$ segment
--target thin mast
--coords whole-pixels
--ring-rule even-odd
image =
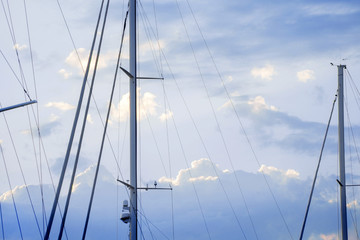
[[[343,69],[346,68],[346,65],[338,65],[338,104],[338,126],[339,148],[339,160],[340,194],[340,200],[341,222],[341,230],[342,240],[348,240],[347,221],[346,197],[346,188],[345,165],[345,159],[344,136],[344,104],[343,81]]]
[[[134,188],[130,188],[130,240],[137,240],[137,116],[136,112],[137,98],[137,86],[136,81],[137,77],[136,62],[137,62],[136,55],[136,14],[136,0],[130,0],[129,5],[129,13],[130,47],[130,75],[131,73],[129,90],[130,96],[130,185]]]

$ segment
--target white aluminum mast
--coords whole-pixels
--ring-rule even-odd
[[[130,96],[130,184],[131,186],[130,191],[130,240],[137,240],[137,109],[136,111],[137,101],[137,62],[136,55],[137,57],[136,46],[137,42],[136,37],[136,0],[130,0],[129,5],[129,18],[130,58],[130,84],[129,88]]]
[[[338,126],[339,148],[339,173],[340,181],[339,179],[340,191],[340,201],[341,223],[341,232],[342,240],[348,240],[347,220],[346,197],[346,188],[345,165],[345,159],[344,136],[344,102],[343,79],[343,73],[344,67],[346,70],[346,65],[337,65],[338,71]]]

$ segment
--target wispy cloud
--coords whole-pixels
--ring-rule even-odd
[[[304,9],[307,14],[312,15],[318,16],[325,15],[346,15],[353,14],[359,12],[360,12],[360,8],[357,6],[353,6],[348,4],[338,3],[325,3],[323,4],[316,4],[305,6]]]

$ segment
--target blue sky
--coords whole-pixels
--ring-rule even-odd
[[[179,1],[179,9],[175,0],[153,1],[143,0],[139,11],[139,75],[154,77],[164,76],[164,81],[143,80],[140,84],[139,151],[139,183],[152,185],[155,180],[162,186],[174,185],[174,234],[177,239],[212,239],[260,239],[285,239],[298,238],[323,137],[337,86],[337,69],[329,64],[346,64],[354,82],[359,78],[360,53],[360,5],[358,1],[240,1],[232,0],[220,2],[213,0],[188,1]],[[30,96],[40,102],[31,108],[16,109],[5,114],[16,148],[15,153],[3,114],[0,121],[0,142],[4,155],[1,159],[0,178],[0,192],[6,239],[18,239],[19,235],[3,161],[6,163],[24,234],[29,240],[39,238],[18,162],[19,161],[41,225],[41,197],[39,193],[39,178],[44,183],[45,205],[48,214],[52,202],[53,192],[49,170],[56,185],[64,157],[81,85],[83,73],[56,1],[39,0],[26,3],[30,32],[35,77],[34,81],[23,1],[3,2],[8,20],[10,8],[16,40],[12,40],[2,5],[0,17],[1,38],[0,43],[0,65],[1,73],[0,104],[6,106],[25,101],[22,88],[6,62],[13,68],[16,75],[21,76],[15,50],[17,49]],[[116,178],[128,179],[128,79],[122,74],[119,78],[108,132],[109,140],[105,145],[100,178],[89,228],[88,239],[98,239],[106,233],[106,239],[126,239],[128,227],[118,220],[122,202],[127,196],[124,187],[116,184]],[[88,197],[102,132],[101,118],[105,118],[120,36],[126,1],[112,1],[93,95],[99,109],[92,103],[88,117],[84,143],[66,227],[70,240],[80,236]],[[337,212],[337,110],[335,110],[306,231],[305,239],[336,239],[338,231]],[[82,63],[86,64],[100,1],[64,1],[59,1],[71,32]],[[151,223],[141,217],[141,226],[145,239],[172,239],[171,202],[170,192],[142,192],[142,212]],[[356,137],[347,134],[348,180],[356,183],[359,164],[355,148],[360,125],[358,107],[354,101],[352,89],[349,82],[347,105],[350,120],[346,122],[346,131]],[[350,189],[348,201],[350,236],[356,239],[353,222],[357,221],[357,189]],[[128,68],[128,38],[125,37],[122,66]],[[42,139],[39,145],[34,116],[38,116]],[[74,148],[79,144],[76,133]],[[203,208],[204,220],[198,204]],[[69,165],[73,164],[74,150]],[[159,57],[159,45],[163,54]],[[60,222],[56,217],[55,226]],[[158,34],[159,41],[153,36]]]

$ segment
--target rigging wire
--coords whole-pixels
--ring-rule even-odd
[[[334,109],[338,94],[336,94],[333,103],[327,126],[326,129],[325,134],[322,145],[321,149],[317,166],[310,194],[304,218],[300,235],[300,238],[298,239],[302,240],[304,231],[305,229],[307,218],[314,190],[317,177],[320,166],[321,161],[323,152],[327,137]]]
[[[46,156],[46,154],[44,144],[43,144],[39,126],[39,121],[37,121],[36,124],[37,129],[40,143],[41,145],[42,150],[44,153],[44,155],[46,162],[48,170],[51,180],[54,191],[55,193],[55,186],[52,175],[51,173],[49,164],[48,159]],[[31,98],[25,87],[21,82],[19,78],[12,67],[2,51],[0,49],[0,52],[8,66],[12,72],[14,76],[22,88],[24,92],[28,97],[30,100]],[[34,119],[36,119],[35,114],[33,109],[32,107],[32,111],[34,115]],[[62,217],[60,206],[58,206],[59,208],[60,214]],[[40,148],[39,151],[40,152],[41,152]],[[39,118],[40,117],[36,118],[39,119]]]
[[[124,23],[122,36],[121,39],[115,72],[112,89],[111,90],[111,94],[110,96],[108,109],[104,127],[100,150],[94,178],[93,185],[91,193],[90,202],[88,206],[88,210],[84,229],[83,234],[83,239],[85,239],[88,224],[94,195],[100,165],[106,134],[109,121],[111,109],[116,82],[118,71],[120,65],[120,61],[122,50],[123,45],[126,26],[126,22],[128,15],[128,11],[127,11]],[[103,27],[105,27],[107,12],[110,0],[108,3],[104,19],[104,23]]]
[[[4,230],[3,217],[1,204],[1,200],[0,203],[0,217],[1,225],[2,235],[2,239],[5,240],[5,234]]]
[[[255,235],[256,239],[258,239],[257,231],[256,231],[254,223],[249,210],[248,205],[241,187],[240,182],[236,174],[233,162],[222,131],[214,106],[213,102],[211,99],[209,91],[207,86],[204,80],[203,74],[200,68],[200,66],[193,47],[188,33],[186,29],[187,36],[190,43],[191,47],[196,63],[201,79],[204,88],[213,114],[213,116],[220,134],[223,145],[225,149],[226,154],[232,168],[235,179],[247,212],[253,230]],[[194,14],[191,6],[189,2],[187,1],[186,1],[189,8],[191,12],[193,18],[197,25],[198,29],[202,36],[206,44],[206,42],[196,18]],[[186,27],[184,21],[183,22],[185,29]],[[210,54],[210,50],[208,48],[209,52]]]
[[[90,67],[93,52],[97,35],[97,32],[101,17],[104,0],[102,0],[102,1],[97,22],[95,30],[91,49],[88,62],[82,85],[80,94],[77,108],[72,129],[68,146],[60,177],[59,182],[54,201],[52,208],[51,214],[49,220],[46,233],[44,239],[44,240],[48,240],[50,233],[57,205],[58,205],[58,201],[65,174],[65,173],[69,158],[74,137],[77,124],[81,107],[83,99],[86,84]]]
[[[39,140],[38,142],[39,160],[39,165],[40,165],[38,168],[38,158],[36,152],[34,137],[32,131],[33,130],[30,130],[31,132],[32,139],[34,151],[36,166],[37,164],[37,169],[40,167],[40,170],[38,170],[39,181],[40,187],[40,192],[42,205],[43,225],[43,232],[45,232],[46,222],[47,222],[45,206],[44,197],[43,181],[42,176],[43,178],[42,171],[41,138],[39,125],[40,126],[39,106],[37,103],[36,108],[36,118],[34,111],[33,106],[31,106],[32,111],[33,111],[35,123],[37,127],[37,131]],[[24,10],[26,22],[27,35],[28,39],[29,48],[31,64],[34,88],[35,98],[39,101],[38,97],[36,79],[35,71],[33,54],[31,37],[30,32],[30,26],[29,24],[28,15],[26,2],[27,1],[23,0]],[[27,113],[29,121],[30,128],[31,129],[32,129],[29,111],[28,107],[27,109]]]
[[[1,49],[0,48],[0,52],[3,57],[3,58],[12,72],[18,82],[26,95],[27,95],[30,100],[31,100],[31,98],[29,94],[25,88],[25,86],[24,86],[15,72],[13,68],[9,62]]]
[[[253,156],[257,163],[260,168],[261,165],[258,158],[254,148],[246,131],[238,113],[236,110],[234,103],[230,94],[221,75],[217,65],[205,38],[194,15],[191,7],[188,1],[187,2],[193,15],[197,26],[207,49],[212,62],[221,82],[227,97],[235,114],[241,128],[252,152]],[[273,192],[267,179],[263,171],[262,174],[265,182],[272,197],[275,203],[281,217],[289,234],[291,239],[293,239],[293,238],[288,225],[282,212]]]
[[[118,119],[119,120],[118,123],[117,128],[118,126],[117,137],[117,160],[116,158],[117,165],[119,165],[120,155],[120,119]],[[119,204],[119,186],[120,185],[116,184],[116,216],[117,216],[118,216],[120,215]],[[123,20],[123,25],[127,24],[126,23],[124,16],[125,2],[125,0],[123,0],[122,3],[122,15],[121,19]],[[120,102],[121,98],[121,80],[122,80],[121,76],[119,82],[118,87],[118,102]],[[119,225],[120,221],[118,221],[117,217],[116,217],[116,239],[119,239]],[[117,179],[119,179],[119,174],[117,171]],[[126,131],[124,131],[124,135],[126,135]],[[122,64],[121,60],[120,62],[120,66]],[[119,118],[120,118],[120,114],[119,113]],[[122,148],[121,153],[123,150]]]
[[[349,143],[351,142],[351,136],[353,141],[358,160],[360,160],[356,142],[353,130],[353,126],[351,122],[349,111],[349,103],[348,99],[349,93],[348,95],[346,91],[345,97],[346,96],[345,101],[344,99],[346,113],[347,115],[348,127],[349,125],[348,131]],[[359,240],[359,236],[357,228],[357,213],[356,208],[354,208],[352,213],[351,209],[352,210],[350,207],[349,211],[351,215],[352,222],[353,222],[357,238]],[[351,159],[352,155],[351,151],[352,147],[351,148],[350,144],[348,145],[349,149],[350,162],[351,172],[351,176],[352,184],[354,184],[353,167],[352,161]],[[355,190],[353,186],[352,189],[353,197],[355,200]],[[347,92],[347,85],[345,85],[345,89]],[[346,78],[345,80],[345,84],[348,82]],[[354,94],[354,91],[352,87],[351,89]],[[351,88],[351,83],[350,86]]]
[[[17,162],[21,173],[22,179],[25,185],[26,192],[31,206],[32,212],[34,216],[39,233],[42,239],[42,234],[40,228],[39,222],[35,211],[34,206],[30,193],[27,182],[25,178],[25,177],[22,166],[21,167],[20,159],[17,152],[15,143],[11,133],[10,129],[5,113],[3,113],[3,117],[5,122],[11,142],[11,143],[13,147]],[[2,107],[0,102],[0,108]]]
[[[167,239],[170,240],[170,239],[166,234],[161,231],[162,230],[158,228],[155,224],[151,222],[151,220],[147,218],[145,214],[142,212],[138,211],[138,214],[139,212],[141,216],[145,218],[147,223],[152,225],[158,232],[159,230],[159,233]],[[149,228],[150,230],[150,227]]]
[[[211,237],[208,225],[206,221],[204,213],[200,200],[198,193],[195,186],[194,182],[191,182],[193,189],[195,193],[196,198],[201,214],[206,231],[209,238],[211,240]],[[175,120],[173,116],[171,116],[175,129],[180,146],[182,154],[184,158],[184,160],[188,169],[190,169],[190,166],[187,158],[185,152],[183,144],[181,140],[180,136]],[[171,109],[169,100],[168,99],[166,93],[165,95],[170,109]],[[190,178],[192,178],[192,175],[191,171],[188,171]],[[167,63],[168,63],[166,59],[167,58],[164,58]],[[169,68],[169,65],[168,66]],[[174,75],[173,76],[174,78]]]
[[[23,239],[23,235],[22,230],[18,213],[14,197],[13,192],[13,188],[12,188],[10,179],[7,167],[3,150],[2,145],[0,142],[0,148],[2,157],[5,170],[8,182],[9,188],[11,193],[12,201],[16,216],[18,228],[20,233],[21,239]],[[4,232],[3,233],[4,235]]]
[[[7,1],[8,14],[6,14],[5,6],[2,0],[2,4],[3,10],[5,15],[9,30],[13,43],[20,71],[20,75],[22,80],[22,83],[17,76],[2,52],[1,52],[8,65],[15,76],[15,77],[20,84],[24,92],[26,101],[26,97],[31,100],[30,96],[27,89],[28,88],[19,55],[18,48],[16,41],[15,32],[13,24],[9,2]],[[35,142],[32,130],[32,127],[29,110],[27,107],[27,113],[29,125],[31,133],[34,152],[36,165],[37,170],[39,179],[41,193],[42,205],[42,214],[46,220],[45,209],[43,194],[43,189],[41,173],[41,168],[39,172],[38,158],[36,152]],[[33,57],[32,48],[31,38],[30,33],[30,29],[26,4],[24,0],[23,2],[24,8],[25,18],[27,33],[30,55],[31,64],[34,86],[36,99],[37,97],[37,93],[35,73]],[[34,116],[35,121],[38,128],[39,133],[39,110],[37,104],[37,117]],[[41,150],[40,137],[39,142],[38,147],[39,145],[40,161],[40,168],[41,166]],[[45,225],[45,221],[43,221],[43,226]],[[32,106],[32,112],[34,110]]]
[[[245,239],[247,239],[247,238],[244,231],[239,219],[236,213],[228,195],[222,182],[218,174],[214,164],[210,157],[210,156],[209,152],[201,135],[193,117],[188,107],[184,101],[188,113],[199,137],[205,151],[210,161],[213,168],[215,174],[216,174],[217,178],[226,198],[238,225]],[[190,46],[198,69],[200,74],[200,77],[206,89],[206,87],[201,70],[197,59],[195,53],[192,42],[191,42],[189,34],[186,26],[184,20],[178,1],[176,0],[177,7],[179,11],[186,34]],[[214,111],[213,107],[210,100],[210,104],[212,108],[212,109],[214,113]],[[209,99],[209,95],[207,95],[208,97]],[[217,120],[216,116],[215,119]]]
[[[63,228],[65,224],[68,209],[72,191],[74,181],[81,150],[83,138],[87,121],[89,107],[90,107],[91,98],[94,84],[97,70],[98,63],[101,51],[102,44],[107,17],[110,0],[107,0],[107,3],[104,15],[103,23],[100,36],[95,62],[90,88],[87,101],[84,115],[83,120],[82,127],[79,140],[78,147],[75,159],[71,178],[65,206],[64,210],[64,214],[62,220],[60,228],[59,237],[57,238],[61,239],[63,232]],[[83,240],[85,238],[84,234],[83,236]],[[102,7],[104,5],[101,5],[101,9]],[[89,58],[89,62],[91,61]],[[85,230],[84,233],[86,232]]]
[[[72,44],[80,65],[83,70],[84,74],[86,73],[82,64],[82,62],[73,38],[72,34],[70,30],[69,24],[68,24],[62,9],[61,6],[60,2],[57,0],[60,11],[61,11],[64,22],[67,27],[67,31],[69,36],[72,40]],[[124,179],[122,173],[120,169],[119,163],[117,162],[117,158],[113,147],[110,139],[108,135],[107,134],[107,138],[113,157],[114,157],[115,163],[122,179],[123,181]],[[103,126],[105,125],[100,113],[100,111],[95,98],[94,93],[92,95],[92,99],[94,103],[96,111],[97,111],[98,115]],[[88,84],[88,82],[85,83]]]
[[[21,85],[26,87],[24,88],[23,86],[24,91],[31,102],[32,99],[28,93],[28,90],[25,90],[25,88],[28,89],[22,66],[21,62],[17,45],[16,41],[15,32],[13,25],[11,12],[10,10],[10,6],[8,0],[5,2],[7,2],[7,6],[8,14],[6,12],[5,6],[3,0],[1,0],[3,10],[6,20],[10,35],[11,35],[12,40],[13,44],[13,48],[14,48],[20,72],[21,80],[22,81]]]
[[[208,226],[206,222],[205,217],[201,204],[200,199],[197,192],[196,188],[193,182],[192,183],[192,184],[196,197],[199,207],[203,220],[205,226],[209,239],[211,239],[211,238]],[[175,77],[171,70],[171,68],[167,60],[165,55],[161,49],[159,43],[159,50],[164,57],[164,58],[169,69],[174,80],[176,81]],[[177,135],[180,143],[183,154],[187,166],[189,169],[189,164],[186,157],[178,131],[177,130]],[[174,125],[176,129],[176,127],[175,121],[173,117],[174,116],[171,116],[174,122]],[[191,173],[189,170],[189,172],[191,178]],[[142,7],[141,3],[140,1],[140,6]],[[150,27],[150,29],[154,29],[152,28]],[[172,203],[172,207],[173,209],[173,205]],[[144,16],[146,17],[145,13]],[[180,92],[181,95],[181,91],[179,90]],[[165,93],[164,97],[166,95]],[[166,97],[165,97],[166,99],[168,98]],[[174,232],[173,235],[174,237]],[[158,63],[157,65],[159,65]],[[179,89],[179,87],[177,88]],[[184,99],[183,100],[184,102]]]

